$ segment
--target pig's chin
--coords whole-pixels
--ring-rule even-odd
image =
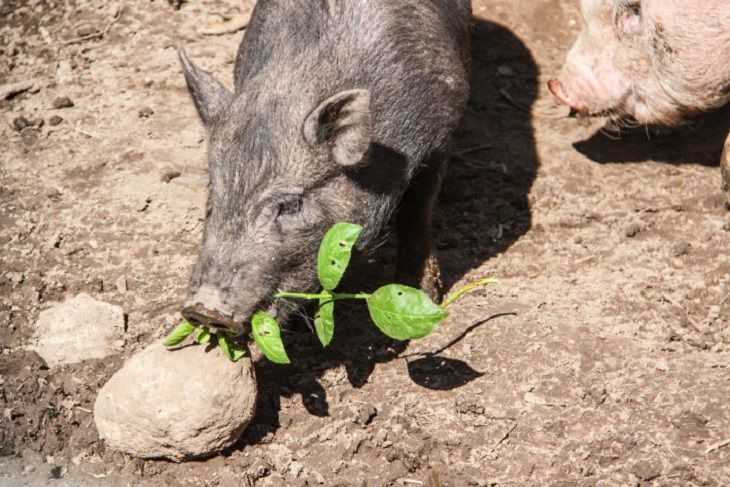
[[[271,301],[262,303],[251,313],[246,313],[236,312],[233,317],[235,322],[238,324],[237,331],[234,336],[237,337],[241,337],[250,333],[252,328],[251,321],[254,314],[259,311],[264,311],[277,321],[286,315],[276,303]]]

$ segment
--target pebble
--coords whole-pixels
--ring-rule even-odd
[[[124,276],[120,276],[116,281],[115,283],[117,290],[118,291],[122,293],[126,292],[128,289],[127,281],[125,277]]]
[[[689,254],[689,253],[691,249],[691,245],[690,244],[686,242],[682,242],[675,245],[674,245],[673,249],[673,253],[675,257],[680,257]]]
[[[163,182],[168,183],[174,179],[175,179],[181,176],[181,172],[179,171],[169,171],[165,173],[164,173],[160,180]]]
[[[499,75],[506,77],[510,77],[514,76],[515,72],[514,71],[511,67],[504,65],[502,65],[497,67],[497,71]]]
[[[73,101],[68,97],[63,96],[63,97],[56,97],[52,103],[53,108],[56,109],[61,109],[73,107],[74,105]]]
[[[13,128],[19,132],[27,128],[32,127],[36,127],[40,128],[44,124],[42,119],[35,120],[37,119],[30,119],[24,116],[19,116],[13,119]]]
[[[63,118],[57,115],[53,115],[55,116],[50,117],[49,121],[49,125],[53,126],[57,126],[63,122]]]
[[[640,223],[631,223],[625,227],[625,235],[630,238],[634,237],[644,230],[644,226]]]

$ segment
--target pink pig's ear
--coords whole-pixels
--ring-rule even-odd
[[[642,26],[641,9],[641,3],[637,1],[621,8],[621,9],[616,15],[616,24],[619,31],[622,35],[630,36],[638,34],[641,30]]]

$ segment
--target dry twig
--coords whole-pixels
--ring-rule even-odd
[[[113,25],[118,21],[121,16],[123,9],[123,5],[120,4],[116,7],[114,16],[112,18],[107,24],[103,30],[73,39],[64,42],[62,45],[66,46],[87,41],[93,39],[100,39],[106,36],[110,30]]]

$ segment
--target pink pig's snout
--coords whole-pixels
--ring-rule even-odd
[[[558,100],[571,108],[577,112],[588,112],[588,107],[573,100],[566,91],[564,86],[562,82],[558,79],[553,79],[548,82],[548,87],[551,92]]]

